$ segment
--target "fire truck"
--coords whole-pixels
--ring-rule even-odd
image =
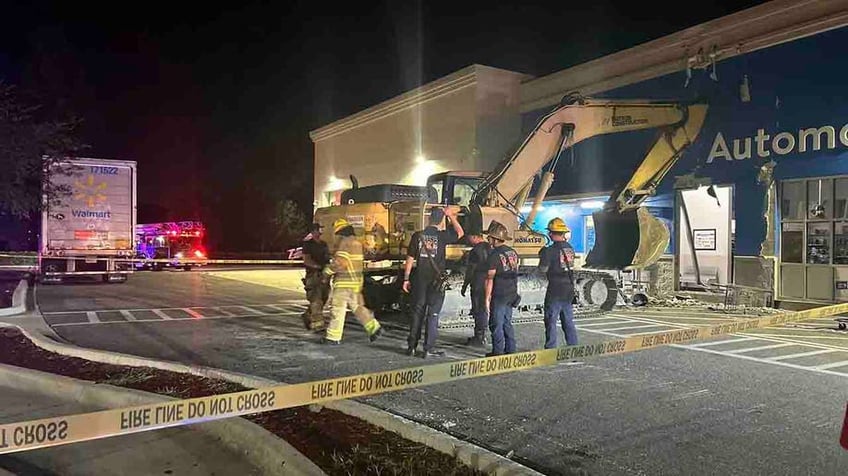
[[[182,221],[145,224],[138,224],[135,229],[136,241],[136,268],[160,271],[166,267],[183,269],[189,271],[193,267],[206,265],[208,258],[204,242],[206,231],[203,223],[196,221]]]

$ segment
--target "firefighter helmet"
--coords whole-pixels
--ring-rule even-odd
[[[561,233],[567,233],[571,231],[570,229],[562,219],[557,217],[549,221],[547,228],[550,232]]]
[[[488,236],[500,241],[505,241],[509,238],[509,234],[507,228],[502,224],[494,220],[492,220],[486,232]]]
[[[351,225],[347,220],[343,218],[338,218],[333,224],[334,233],[338,233],[345,228],[350,227]]]

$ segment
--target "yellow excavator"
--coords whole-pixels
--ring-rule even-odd
[[[657,128],[658,133],[644,158],[627,181],[612,193],[603,209],[593,214],[596,239],[583,267],[574,271],[578,285],[601,283],[606,290],[599,296],[581,295],[581,305],[609,310],[615,304],[619,294],[617,282],[607,270],[627,270],[644,268],[654,263],[668,246],[670,234],[665,225],[640,206],[655,190],[672,167],[696,138],[703,124],[708,108],[707,104],[640,100],[592,99],[570,93],[552,112],[543,117],[515,152],[490,172],[446,172],[430,176],[426,186],[378,185],[359,187],[352,176],[353,188],[342,193],[342,205],[316,209],[315,220],[330,230],[334,219],[343,217],[353,224],[364,245],[367,262],[365,294],[369,305],[376,309],[401,307],[400,270],[409,240],[414,231],[423,228],[431,207],[448,205],[460,207],[460,222],[466,230],[485,230],[493,219],[505,225],[514,238],[511,244],[521,257],[523,273],[519,282],[523,310],[534,312],[542,308],[545,287],[544,278],[534,272],[539,249],[546,244],[546,236],[530,228],[554,179],[553,171],[564,152],[583,140],[600,135]],[[470,303],[459,295],[461,273],[456,272],[455,285],[448,291],[443,309],[442,326],[468,318]],[[461,255],[468,245],[459,243],[448,246],[449,269],[459,271]],[[521,212],[535,185],[531,208],[525,217]]]

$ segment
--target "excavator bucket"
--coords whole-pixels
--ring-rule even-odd
[[[645,267],[654,263],[668,246],[670,237],[668,229],[661,221],[654,217],[642,207],[620,213],[614,210],[597,211],[593,215],[595,235],[595,243],[586,260],[586,267],[600,269],[636,269]]]

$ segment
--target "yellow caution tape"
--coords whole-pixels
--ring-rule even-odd
[[[596,343],[458,361],[336,378],[290,385],[273,386],[254,390],[51,418],[0,425],[0,454],[8,453],[184,425],[331,401],[379,394],[441,383],[508,373],[552,365],[571,359],[621,354],[671,344],[678,344],[753,329],[848,312],[848,304],[839,304],[797,312],[735,321],[719,325],[630,337]]]

